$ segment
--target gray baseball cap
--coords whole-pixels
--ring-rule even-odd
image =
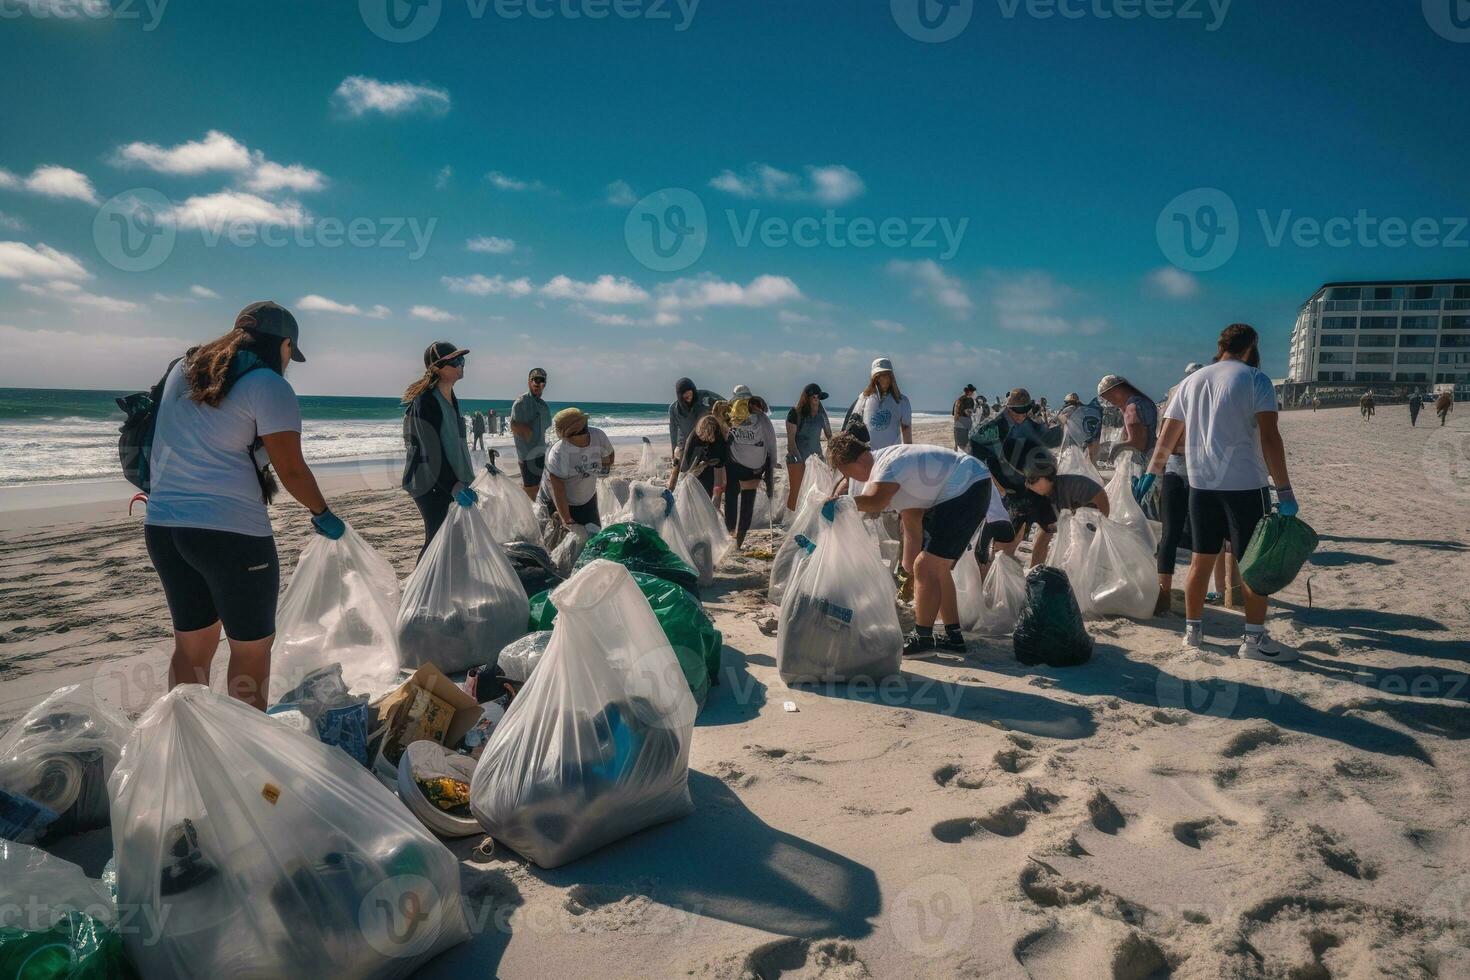
[[[299,326],[293,315],[286,309],[273,301],[259,301],[248,305],[238,313],[235,323],[236,329],[247,329],[255,333],[289,339],[292,345],[292,361],[305,363],[306,358],[299,346]]]

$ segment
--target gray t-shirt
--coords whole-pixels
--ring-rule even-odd
[[[1057,511],[1068,509],[1073,510],[1092,505],[1093,498],[1105,490],[1103,486],[1090,478],[1075,474],[1060,474],[1053,477],[1053,488],[1048,497]]]
[[[150,460],[152,493],[148,497],[146,525],[201,528],[262,537],[272,536],[272,527],[249,450],[257,435],[263,436],[286,431],[300,432],[303,424],[295,392],[285,378],[266,367],[242,375],[216,408],[190,400],[183,360],[170,372],[161,398]],[[262,467],[269,461],[263,448],[255,454]]]
[[[517,398],[511,409],[511,421],[528,425],[532,431],[531,439],[526,439],[518,434],[514,434],[514,444],[518,460],[527,460],[545,456],[547,451],[546,432],[551,426],[551,413],[544,400],[527,391]]]

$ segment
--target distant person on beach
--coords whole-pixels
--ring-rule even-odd
[[[700,418],[709,412],[708,403],[700,397],[697,387],[690,378],[684,377],[676,381],[676,397],[669,407],[668,419],[672,458],[677,462],[681,450],[686,444]]]
[[[538,492],[538,505],[548,514],[554,514],[563,526],[582,525],[597,525],[601,523],[597,499],[597,480],[609,472],[615,460],[614,449],[609,438],[602,429],[590,426],[587,414],[575,407],[559,410],[552,423],[559,439],[545,456],[545,477]]]
[[[728,430],[721,418],[712,412],[701,417],[685,444],[681,453],[675,456],[667,487],[671,491],[675,490],[680,473],[695,477],[718,509],[726,486],[726,471],[728,463]]]
[[[1107,375],[1098,382],[1097,391],[1100,398],[1121,410],[1123,421],[1123,436],[1113,447],[1113,455],[1126,448],[1140,454],[1145,461],[1152,452],[1158,436],[1158,409],[1156,403],[1126,379],[1117,375]]]
[[[964,451],[967,447],[969,434],[974,422],[977,406],[974,394],[976,390],[975,385],[967,384],[952,406],[953,434],[954,449]]]
[[[546,432],[552,423],[550,409],[542,398],[547,382],[545,369],[535,368],[528,374],[528,391],[517,398],[510,412],[510,423],[524,490],[533,501],[537,497],[546,463]]]
[[[486,426],[488,435],[493,436],[499,434],[499,416],[496,409],[492,408],[486,412]]]
[[[858,511],[867,514],[899,512],[903,539],[902,566],[915,580],[914,607],[915,631],[905,638],[903,656],[913,659],[930,659],[939,651],[965,652],[966,646],[960,629],[956,590],[952,571],[986,518],[992,487],[989,473],[979,461],[963,453],[929,445],[898,444],[875,450],[848,433],[840,433],[828,443],[828,460],[834,468],[863,488],[854,498]],[[940,635],[935,632],[936,620],[943,627]]]
[[[284,376],[289,361],[306,361],[298,345],[299,327],[291,313],[273,302],[257,302],[242,309],[229,333],[191,350],[168,371],[158,409],[150,459],[151,483],[144,533],[146,548],[163,588],[174,630],[174,648],[169,670],[169,688],[190,683],[207,684],[222,627],[230,648],[227,683],[229,695],[262,710],[266,707],[280,578],[277,553],[267,506],[277,489],[268,466],[293,497],[311,512],[313,531],[335,540],[345,532],[344,523],[331,512],[301,451],[301,413],[295,392]]]
[[[1364,420],[1370,419],[1375,413],[1375,405],[1373,393],[1369,389],[1360,399],[1360,414]]]
[[[476,502],[477,494],[470,486],[475,477],[466,442],[466,424],[453,389],[465,373],[465,356],[470,352],[447,341],[436,341],[424,350],[424,374],[406,389],[402,399],[405,410],[403,433],[407,456],[401,485],[413,498],[423,520],[425,538],[419,554],[420,559],[442,524],[452,504],[468,507]]]
[[[731,485],[724,497],[726,529],[735,536],[737,549],[742,547],[753,519],[757,488],[764,482],[767,498],[773,497],[775,467],[777,463],[777,437],[770,417],[758,408],[763,402],[751,393],[749,387],[741,384],[735,390],[730,406],[730,430],[727,474]]]
[[[1180,439],[1168,456],[1159,484],[1159,515],[1161,530],[1157,559],[1159,592],[1153,615],[1159,616],[1171,610],[1173,577],[1177,566],[1177,551],[1182,543],[1189,512],[1189,489],[1187,459],[1184,451],[1185,439]],[[1163,405],[1165,412],[1175,397],[1180,386],[1176,384],[1166,394]],[[1185,367],[1184,378],[1188,378],[1203,367],[1200,363],[1192,362]]]
[[[1311,406],[1314,413],[1317,412],[1320,407],[1321,402],[1320,397],[1314,395],[1311,399]]]
[[[479,411],[475,411],[471,418],[471,425],[473,438],[472,449],[485,449],[484,438],[486,430],[486,420],[484,415]]]
[[[976,402],[976,409],[974,417],[974,422],[984,422],[991,414],[991,407],[985,396],[978,394]]]
[[[1454,401],[1454,397],[1452,392],[1446,391],[1440,393],[1436,399],[1435,408],[1439,418],[1441,428],[1446,424],[1447,416],[1453,409]]]
[[[1183,440],[1190,491],[1189,510],[1193,554],[1186,584],[1185,648],[1202,647],[1201,619],[1211,572],[1227,537],[1234,555],[1243,556],[1257,524],[1270,511],[1270,484],[1274,482],[1282,516],[1294,516],[1299,508],[1287,472],[1285,447],[1278,427],[1278,403],[1270,377],[1259,369],[1260,357],[1257,331],[1247,324],[1231,324],[1220,334],[1215,362],[1184,379],[1166,409],[1164,425],[1147,470],[1134,491],[1141,499],[1157,477],[1164,474],[1172,450]],[[1264,625],[1268,602],[1245,586],[1244,590],[1245,628],[1237,657],[1266,662],[1286,662],[1297,659],[1296,651],[1267,635]]]
[[[1060,448],[1064,449],[1070,446],[1082,448],[1090,463],[1096,464],[1100,448],[1103,414],[1101,407],[1094,401],[1093,405],[1083,406],[1078,393],[1072,392],[1065,396],[1063,406],[1057,413],[1057,421],[1062,429]]]
[[[1409,395],[1407,403],[1411,421],[1411,427],[1417,427],[1417,420],[1423,405],[1423,400],[1420,391],[1416,390]]]
[[[870,381],[853,406],[852,414],[860,418],[867,429],[870,444],[874,450],[897,444],[912,442],[912,409],[910,401],[899,388],[891,359],[880,357],[871,362]]]
[[[788,411],[785,421],[787,451],[786,464],[788,483],[786,510],[795,511],[800,503],[798,499],[808,457],[822,454],[822,438],[832,439],[832,428],[823,403],[829,396],[817,383],[809,383],[804,388],[795,406]]]
[[[1049,411],[1047,400],[1044,395],[1037,400],[1038,417],[1044,424],[1048,424],[1052,421],[1052,417]]]

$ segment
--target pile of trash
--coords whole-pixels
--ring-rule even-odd
[[[610,561],[593,559],[550,596],[559,610],[548,649],[491,737],[473,776],[470,807],[485,832],[543,868],[556,867],[639,830],[692,812],[688,785],[688,757],[696,708],[674,651],[629,570]]]
[[[528,600],[519,578],[491,531],[479,507],[450,506],[449,515],[405,584],[396,627],[400,656],[405,667],[432,664],[446,672],[462,671],[493,658],[506,644],[526,633]]]
[[[344,678],[343,664],[333,663],[306,675],[298,686],[282,694],[266,713],[329,745],[336,746],[361,765],[369,765],[368,748],[370,724],[369,694],[352,695]]]

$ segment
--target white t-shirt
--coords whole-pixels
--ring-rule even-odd
[[[151,487],[145,523],[151,525],[201,528],[264,537],[272,536],[272,528],[257,476],[248,453],[256,437],[289,431],[301,432],[302,422],[296,394],[285,378],[268,368],[259,368],[241,376],[216,407],[191,401],[182,360],[167,377],[158,413],[150,460]],[[255,456],[263,467],[269,460],[263,447]]]
[[[980,461],[966,454],[929,445],[904,444],[873,451],[875,462],[865,487],[878,483],[897,483],[900,487],[888,507],[893,510],[928,509],[963,494],[976,483],[990,479],[989,471]]]
[[[912,424],[912,407],[907,395],[896,401],[892,395],[882,395],[875,392],[859,399],[855,411],[867,426],[870,437],[870,445],[874,451],[898,444],[902,441],[901,426]]]
[[[588,427],[590,442],[586,447],[577,447],[564,438],[553,444],[546,455],[545,472],[564,480],[567,503],[572,506],[584,505],[595,497],[597,480],[601,473],[603,457],[613,455],[613,447],[606,433],[598,427]],[[548,483],[543,482],[540,493],[550,506],[555,506]]]
[[[1277,397],[1270,379],[1264,372],[1236,360],[1221,360],[1194,373],[1182,381],[1165,411],[1164,417],[1185,422],[1185,453],[1190,487],[1203,490],[1255,490],[1269,485],[1269,476],[1260,447],[1257,414],[1278,411]]]
[[[985,523],[1010,522],[1011,518],[1005,506],[1003,493],[998,486],[992,485],[992,490],[988,507]]]

